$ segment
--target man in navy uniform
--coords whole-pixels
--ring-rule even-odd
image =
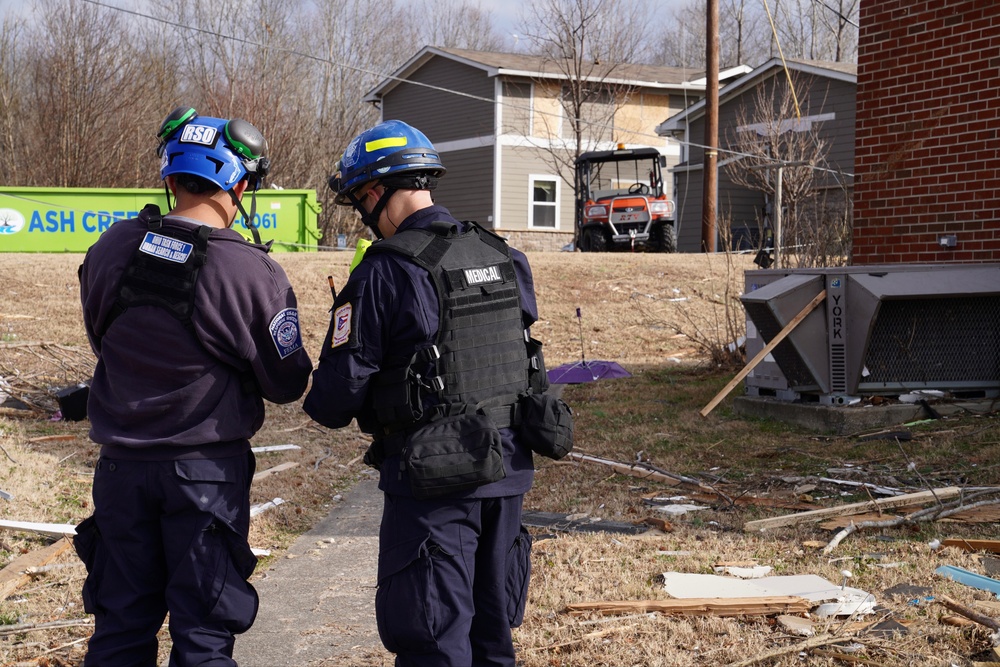
[[[97,363],[89,393],[90,437],[102,446],[93,484],[94,514],[78,526],[75,547],[89,569],[83,592],[86,610],[96,617],[85,666],[156,665],[158,632],[168,612],[172,646],[170,666],[233,666],[234,635],[248,630],[256,615],[259,598],[247,580],[257,563],[248,543],[249,492],[255,464],[249,440],[264,422],[264,399],[281,404],[302,396],[313,366],[301,342],[295,294],[282,268],[267,255],[267,247],[246,242],[232,227],[246,190],[255,193],[269,168],[264,137],[249,122],[198,116],[193,109],[181,107],[168,116],[160,130],[161,176],[176,205],[164,216],[151,204],[136,218],[115,223],[91,246],[79,271],[84,323]]]
[[[531,272],[525,257],[490,231],[457,219],[433,201],[430,193],[446,170],[427,136],[403,122],[390,120],[364,131],[349,144],[331,182],[339,203],[352,205],[377,237],[335,301],[332,320],[304,408],[317,422],[332,428],[344,427],[353,420],[374,438],[365,461],[379,469],[384,502],[380,534],[376,615],[381,641],[396,656],[396,667],[515,665],[511,628],[522,622],[530,572],[530,537],[521,524],[522,501],[533,480],[532,452],[517,436],[517,398],[539,381],[540,354],[534,354],[527,328],[538,319]]]

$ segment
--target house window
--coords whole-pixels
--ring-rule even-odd
[[[558,229],[559,211],[559,182],[557,177],[542,175],[530,175],[529,179],[530,197],[530,211],[529,228],[552,229]]]
[[[506,80],[503,84],[502,134],[513,134],[521,136],[531,136],[532,132],[531,114],[532,96],[532,88],[530,83],[519,83]]]

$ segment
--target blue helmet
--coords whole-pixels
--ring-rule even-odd
[[[393,175],[418,172],[437,178],[443,175],[446,171],[435,148],[423,133],[404,122],[390,119],[364,131],[350,142],[337,166],[338,172],[329,180],[329,185],[336,193],[336,203],[343,205],[353,204],[350,194],[367,183]]]
[[[161,157],[161,178],[176,174],[189,174],[199,176],[215,184],[224,191],[229,191],[244,178],[249,178],[248,188],[253,191],[258,190],[270,167],[270,160],[266,157],[267,143],[260,131],[243,119],[228,120],[197,115],[194,109],[180,106],[170,114],[160,128],[158,153]]]

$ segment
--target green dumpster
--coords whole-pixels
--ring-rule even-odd
[[[133,217],[148,203],[156,203],[166,212],[165,191],[154,189],[120,189],[0,187],[0,252],[82,252],[87,250],[108,227],[116,221]],[[274,251],[291,251],[314,250],[321,235],[318,230],[318,215],[320,208],[314,190],[269,190],[257,192],[257,208],[254,218],[263,242],[272,241]],[[250,240],[251,234],[238,213],[234,228]],[[243,204],[249,214],[250,197],[246,194]]]

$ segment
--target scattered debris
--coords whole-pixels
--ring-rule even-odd
[[[695,479],[669,472],[651,469],[648,465],[640,462],[634,463],[624,463],[592,456],[576,452],[570,452],[564,460],[572,460],[583,462],[595,463],[609,467],[619,473],[643,479],[652,479],[673,486],[684,483],[693,485],[705,491],[716,493],[714,489]]]
[[[76,534],[75,525],[69,524],[41,523],[28,522],[5,520],[0,520],[0,529],[4,529],[18,531],[33,532],[53,537],[73,536]]]
[[[294,450],[301,449],[300,446],[292,444],[283,444],[281,445],[277,445],[257,447],[251,448],[251,451],[256,454],[259,453],[264,453],[280,451]]]
[[[522,525],[538,528],[546,528],[558,531],[577,532],[603,532],[629,534],[641,534],[650,529],[648,525],[609,521],[584,516],[532,511],[523,511],[522,516]]]
[[[654,529],[660,530],[664,532],[672,532],[674,529],[671,523],[662,519],[654,517],[646,517],[641,522],[641,523],[649,526]]]
[[[68,441],[77,440],[78,436],[74,434],[62,434],[58,435],[54,435],[42,436],[29,439],[25,442],[30,443],[43,443],[61,441]]]
[[[728,598],[767,596],[791,596],[805,599],[814,604],[830,601],[842,605],[839,609],[827,608],[828,615],[851,615],[855,613],[869,613],[874,607],[874,596],[865,591],[843,585],[839,586],[817,575],[788,575],[765,577],[759,579],[743,580],[715,575],[688,573],[668,572],[663,574],[664,588],[669,595],[678,598],[711,597]],[[853,604],[854,608],[847,610]]]
[[[672,516],[676,516],[685,514],[689,512],[701,510],[710,509],[710,507],[701,505],[677,503],[665,505],[656,505],[655,510]]]
[[[748,532],[755,531],[762,531],[770,528],[796,525],[809,522],[817,522],[830,517],[848,515],[872,509],[873,507],[884,508],[891,508],[902,507],[918,503],[935,502],[960,495],[963,491],[957,487],[947,487],[930,491],[924,491],[886,498],[815,510],[777,517],[753,521],[744,524],[744,530]]]
[[[777,622],[787,633],[798,636],[811,637],[815,635],[815,631],[812,621],[804,617],[785,615],[779,615],[776,619]]]
[[[751,565],[725,564],[716,564],[713,568],[716,573],[721,574],[727,574],[742,579],[759,579],[765,577],[771,573],[773,569],[771,566]]]
[[[941,519],[957,514],[972,508],[989,505],[993,506],[1000,505],[1000,499],[994,498],[983,500],[967,505],[964,503],[986,495],[995,495],[1000,493],[1000,488],[989,488],[980,490],[964,492],[959,488],[960,499],[945,504],[941,502],[944,497],[940,490],[932,492],[937,495],[935,505],[898,518],[889,520],[854,522],[840,531],[824,549],[823,553],[828,554],[847,536],[863,528],[883,528]],[[899,500],[905,496],[900,496],[890,500]]]
[[[278,506],[284,503],[286,501],[279,497],[261,504],[250,507],[250,519],[262,513],[267,510]]]
[[[255,473],[252,480],[255,482],[267,477],[295,467],[300,464],[297,462],[286,462],[271,468]]]
[[[778,657],[792,653],[801,653],[819,647],[846,641],[847,638],[840,636],[832,636],[828,634],[813,637],[799,643],[777,648],[754,657],[738,662],[729,664],[725,667],[750,667],[759,663],[769,661],[773,658]]]
[[[31,576],[25,570],[46,565],[50,563],[70,548],[72,544],[70,540],[62,538],[47,547],[27,553],[12,561],[0,571],[0,600],[4,600],[17,588],[31,581]]]
[[[55,413],[60,407],[56,388],[79,384],[81,378],[89,378],[93,372],[95,361],[89,346],[70,346],[47,342],[0,342],[0,375],[3,379],[3,392],[8,395],[4,405],[48,413]],[[33,364],[41,369],[37,372],[21,372],[18,355],[31,355]]]
[[[949,565],[944,565],[936,568],[935,573],[962,584],[969,587],[990,592],[996,595],[1000,595],[1000,580],[993,579],[961,568]]]
[[[965,551],[972,552],[982,551],[996,554],[1000,554],[1000,540],[964,539],[966,538],[949,538],[941,541],[942,546],[949,546],[956,547]]]
[[[942,595],[936,601],[952,611],[953,611],[994,631],[1000,631],[1000,622],[990,617],[975,611],[955,601],[949,597]]]
[[[809,601],[795,596],[763,596],[765,597],[693,598],[669,600],[609,601],[576,603],[567,605],[566,611],[573,615],[596,613],[607,615],[652,612],[690,616],[715,616],[719,617],[800,613],[806,613],[811,605]]]
[[[14,495],[1,489],[0,489],[0,499],[10,501],[14,499]]]
[[[927,597],[931,594],[931,588],[901,583],[883,591],[883,595],[891,597],[899,597],[911,600],[931,599]]]
[[[849,486],[867,489],[873,493],[888,496],[899,496],[904,494],[905,492],[899,489],[877,485],[865,482],[860,482],[848,480],[842,480],[833,478],[821,477],[817,481],[844,486]]]

